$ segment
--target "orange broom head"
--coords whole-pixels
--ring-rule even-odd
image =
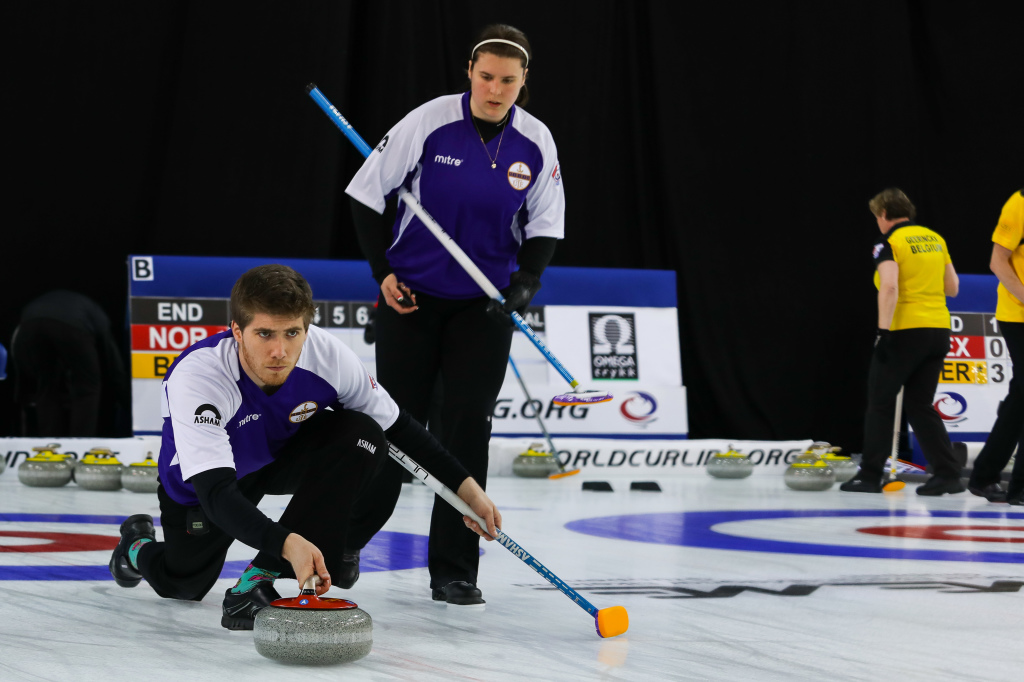
[[[577,469],[568,470],[563,472],[557,472],[549,475],[548,478],[551,479],[556,479],[568,477],[576,474],[580,473],[581,470],[577,468]]]
[[[598,610],[596,618],[596,626],[598,634],[604,638],[614,637],[623,634],[628,630],[629,622],[628,614],[625,608],[621,606],[615,606]]]
[[[883,486],[883,492],[895,492],[903,490],[905,486],[905,482],[898,480],[894,480],[887,483]]]

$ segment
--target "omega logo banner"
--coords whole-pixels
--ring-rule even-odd
[[[582,385],[592,382],[602,390],[625,392],[630,385],[682,387],[683,383],[680,358],[677,312],[676,308],[563,306],[549,305],[544,307],[546,344],[554,354]],[[562,379],[552,368],[548,374],[551,385]]]
[[[634,313],[589,313],[589,320],[591,355],[591,376],[595,379],[619,379],[634,380],[639,379],[636,346],[636,326]]]

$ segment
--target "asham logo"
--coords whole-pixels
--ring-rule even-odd
[[[376,148],[377,153],[382,153],[387,145],[389,140],[389,135],[385,135],[381,141]]]
[[[592,379],[620,379],[635,380],[639,378],[635,338],[635,317],[633,313],[589,313],[589,319],[592,365]]]
[[[955,424],[967,420],[965,413],[967,409],[967,402],[963,395],[953,392],[937,393],[933,405],[936,410],[945,424]]]
[[[289,420],[293,423],[299,423],[315,415],[317,411],[317,403],[310,401],[306,401],[295,407],[289,414]]]
[[[221,415],[216,407],[211,404],[203,404],[196,409],[195,414],[194,424],[210,425],[219,427],[221,424]]]
[[[657,402],[653,395],[645,392],[635,391],[630,393],[620,406],[620,414],[628,421],[634,424],[643,425],[651,423],[657,419],[654,415],[657,409]]]

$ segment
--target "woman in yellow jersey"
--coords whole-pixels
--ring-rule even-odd
[[[884,237],[874,245],[873,255],[876,265],[875,283],[878,288],[878,331],[868,378],[868,407],[865,417],[863,457],[857,477],[839,486],[842,490],[853,492],[881,492],[885,461],[891,453],[896,399],[900,386],[904,387],[904,409],[934,476],[916,490],[919,495],[938,495],[965,491],[960,479],[961,470],[942,420],[932,405],[940,373],[950,345],[950,318],[945,297],[958,294],[959,281],[943,238],[934,231],[912,222],[916,215],[915,207],[901,190],[892,187],[876,195],[868,204]]]
[[[968,488],[971,492],[995,502],[1004,500],[1019,506],[1024,495],[1024,378],[1016,371],[1019,360],[1024,368],[1024,286],[1021,279],[1024,272],[1024,189],[1014,194],[1004,205],[997,225],[992,237],[993,245],[990,267],[999,280],[996,316],[1014,367],[1014,376],[1010,381],[1007,396],[1000,405],[997,418],[984,447],[975,462]],[[1004,493],[999,484],[1000,476],[1015,448],[1019,449],[1008,490]]]

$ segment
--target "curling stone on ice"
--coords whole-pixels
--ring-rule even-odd
[[[855,477],[859,469],[859,464],[850,457],[839,454],[841,447],[832,447],[821,455],[821,460],[825,462],[835,473],[835,480],[839,483],[843,483],[848,481]]]
[[[791,489],[801,491],[821,491],[829,489],[835,482],[836,478],[834,470],[824,461],[816,458],[812,460],[799,458],[789,466],[784,474],[784,483]]]
[[[298,597],[275,600],[256,614],[253,635],[257,652],[267,658],[292,663],[323,665],[354,661],[366,656],[372,648],[372,620],[369,614],[358,608],[356,603],[343,599],[317,597],[314,588],[316,576],[307,579]]]
[[[755,466],[748,456],[733,449],[726,452],[713,455],[706,464],[707,473],[713,477],[727,479],[738,479],[750,476]]]
[[[156,493],[158,486],[158,463],[152,459],[152,453],[147,453],[146,459],[142,462],[136,462],[122,468],[121,475],[122,486],[129,491],[143,493]]]
[[[54,443],[43,447],[33,447],[34,455],[26,459],[18,468],[18,477],[22,484],[33,487],[62,487],[71,481],[73,467],[64,455],[58,454],[54,451],[60,444]]]
[[[541,450],[543,444],[533,443],[526,452],[516,456],[511,467],[515,476],[530,478],[546,478],[551,474],[559,471],[558,462],[552,454]]]
[[[75,466],[75,482],[83,489],[108,491],[119,490],[122,486],[121,478],[123,466],[110,450],[94,448],[86,453],[83,458]]]

